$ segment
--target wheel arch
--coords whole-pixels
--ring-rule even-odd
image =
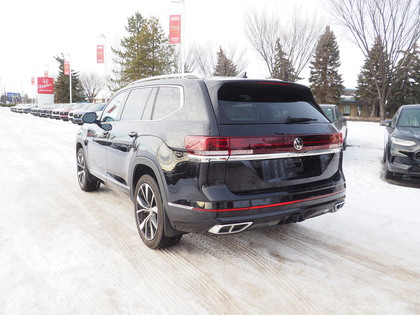
[[[176,236],[180,235],[181,233],[174,229],[170,221],[170,215],[168,212],[168,199],[167,197],[169,193],[164,176],[163,172],[157,165],[157,161],[154,161],[153,157],[146,157],[142,156],[134,159],[132,164],[130,168],[130,173],[131,178],[129,178],[130,188],[130,196],[134,204],[136,202],[135,193],[135,188],[140,177],[144,175],[148,175],[155,179],[158,185],[162,199],[164,210],[166,214],[166,219],[164,223],[164,229],[165,235],[169,237]]]

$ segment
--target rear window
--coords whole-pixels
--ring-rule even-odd
[[[218,106],[219,122],[222,124],[279,124],[304,123],[317,122],[329,122],[313,105],[305,101],[301,95],[290,87],[276,86],[251,85],[231,86],[228,84],[219,88],[218,95]]]

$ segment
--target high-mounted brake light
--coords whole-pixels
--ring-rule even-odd
[[[276,85],[287,86],[291,86],[291,84],[290,83],[278,82],[262,81],[263,82],[258,82],[258,84],[269,85]]]
[[[304,152],[337,148],[341,148],[343,142],[341,133],[333,134],[309,135],[284,135],[274,136],[242,137],[218,137],[196,136],[185,136],[185,146],[188,153],[197,155],[208,156],[227,156],[236,155],[261,154],[295,152]],[[295,145],[297,141],[300,145]]]

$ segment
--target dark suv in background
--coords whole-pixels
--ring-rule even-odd
[[[185,233],[229,234],[253,229],[300,221],[329,212],[334,212],[343,206],[345,198],[345,180],[342,169],[342,139],[340,134],[324,115],[306,86],[274,80],[260,80],[215,78],[203,79],[186,75],[175,78],[154,78],[134,82],[115,94],[98,118],[95,113],[87,113],[82,117],[85,123],[78,133],[76,148],[78,179],[81,188],[86,191],[96,191],[101,183],[120,188],[128,193],[134,203],[134,212],[140,236],[147,246],[157,249],[175,245]]]
[[[382,121],[381,125],[386,127],[386,133],[385,135],[383,161],[385,162],[385,177],[392,179],[396,175],[401,175],[411,177],[415,179],[420,179],[420,104],[414,104],[412,105],[404,105],[400,107],[391,120]]]

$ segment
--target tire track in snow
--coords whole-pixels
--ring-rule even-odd
[[[412,305],[420,306],[416,289],[420,284],[420,275],[403,269],[396,266],[389,266],[379,261],[382,260],[386,261],[386,257],[380,257],[377,253],[369,252],[372,255],[364,254],[366,250],[362,248],[352,249],[353,245],[340,240],[340,245],[326,241],[332,237],[318,232],[315,238],[309,231],[305,232],[301,229],[295,229],[287,231],[278,231],[274,229],[272,230],[262,231],[265,235],[278,241],[283,243],[301,254],[330,267],[358,281],[365,282],[374,287],[380,288],[401,299]],[[407,283],[412,287],[412,295],[407,295]],[[377,256],[376,259],[371,256]],[[401,274],[405,274],[402,278]]]
[[[99,207],[100,211],[96,207],[89,209],[90,214],[94,217],[101,226],[99,230],[108,235],[105,239],[105,241],[109,247],[118,249],[119,253],[131,266],[136,273],[136,276],[142,279],[142,286],[147,287],[147,293],[140,297],[143,300],[153,300],[160,301],[159,305],[160,311],[169,312],[176,310],[180,312],[188,312],[188,306],[179,303],[179,287],[174,283],[171,285],[162,290],[162,286],[167,278],[165,275],[172,265],[176,264],[177,259],[176,256],[165,259],[162,256],[162,252],[148,249],[141,241],[135,228],[134,212],[129,214],[132,215],[132,226],[128,227],[116,219],[115,215],[106,209]],[[114,208],[114,211],[121,211],[121,203]],[[98,239],[103,237],[101,235],[97,235]],[[102,199],[98,204],[104,203]]]
[[[268,255],[257,252],[253,247],[260,247],[260,241],[263,245],[266,239],[260,237],[259,243],[253,242],[258,235],[258,231],[251,231],[239,235],[221,236],[217,236],[211,237],[199,235],[194,235],[194,241],[189,244],[200,251],[208,253],[217,262],[211,270],[218,273],[224,272],[223,267],[220,262],[234,265],[233,273],[246,275],[253,274],[258,278],[261,276],[265,279],[264,283],[257,279],[252,283],[254,293],[260,302],[264,300],[265,296],[261,293],[266,289],[270,296],[275,292],[281,298],[275,301],[271,298],[264,303],[264,302],[255,304],[254,300],[243,301],[243,305],[238,306],[246,313],[262,313],[266,312],[270,313],[273,311],[273,307],[277,309],[288,309],[292,303],[294,311],[307,314],[310,313],[315,314],[316,312],[308,301],[301,299],[301,293],[297,288],[296,279],[288,275],[286,271],[288,267],[278,260],[268,259]],[[208,267],[213,265],[207,262]],[[269,285],[273,286],[271,291]],[[262,283],[264,287],[259,287]],[[297,300],[301,301],[296,304]]]

